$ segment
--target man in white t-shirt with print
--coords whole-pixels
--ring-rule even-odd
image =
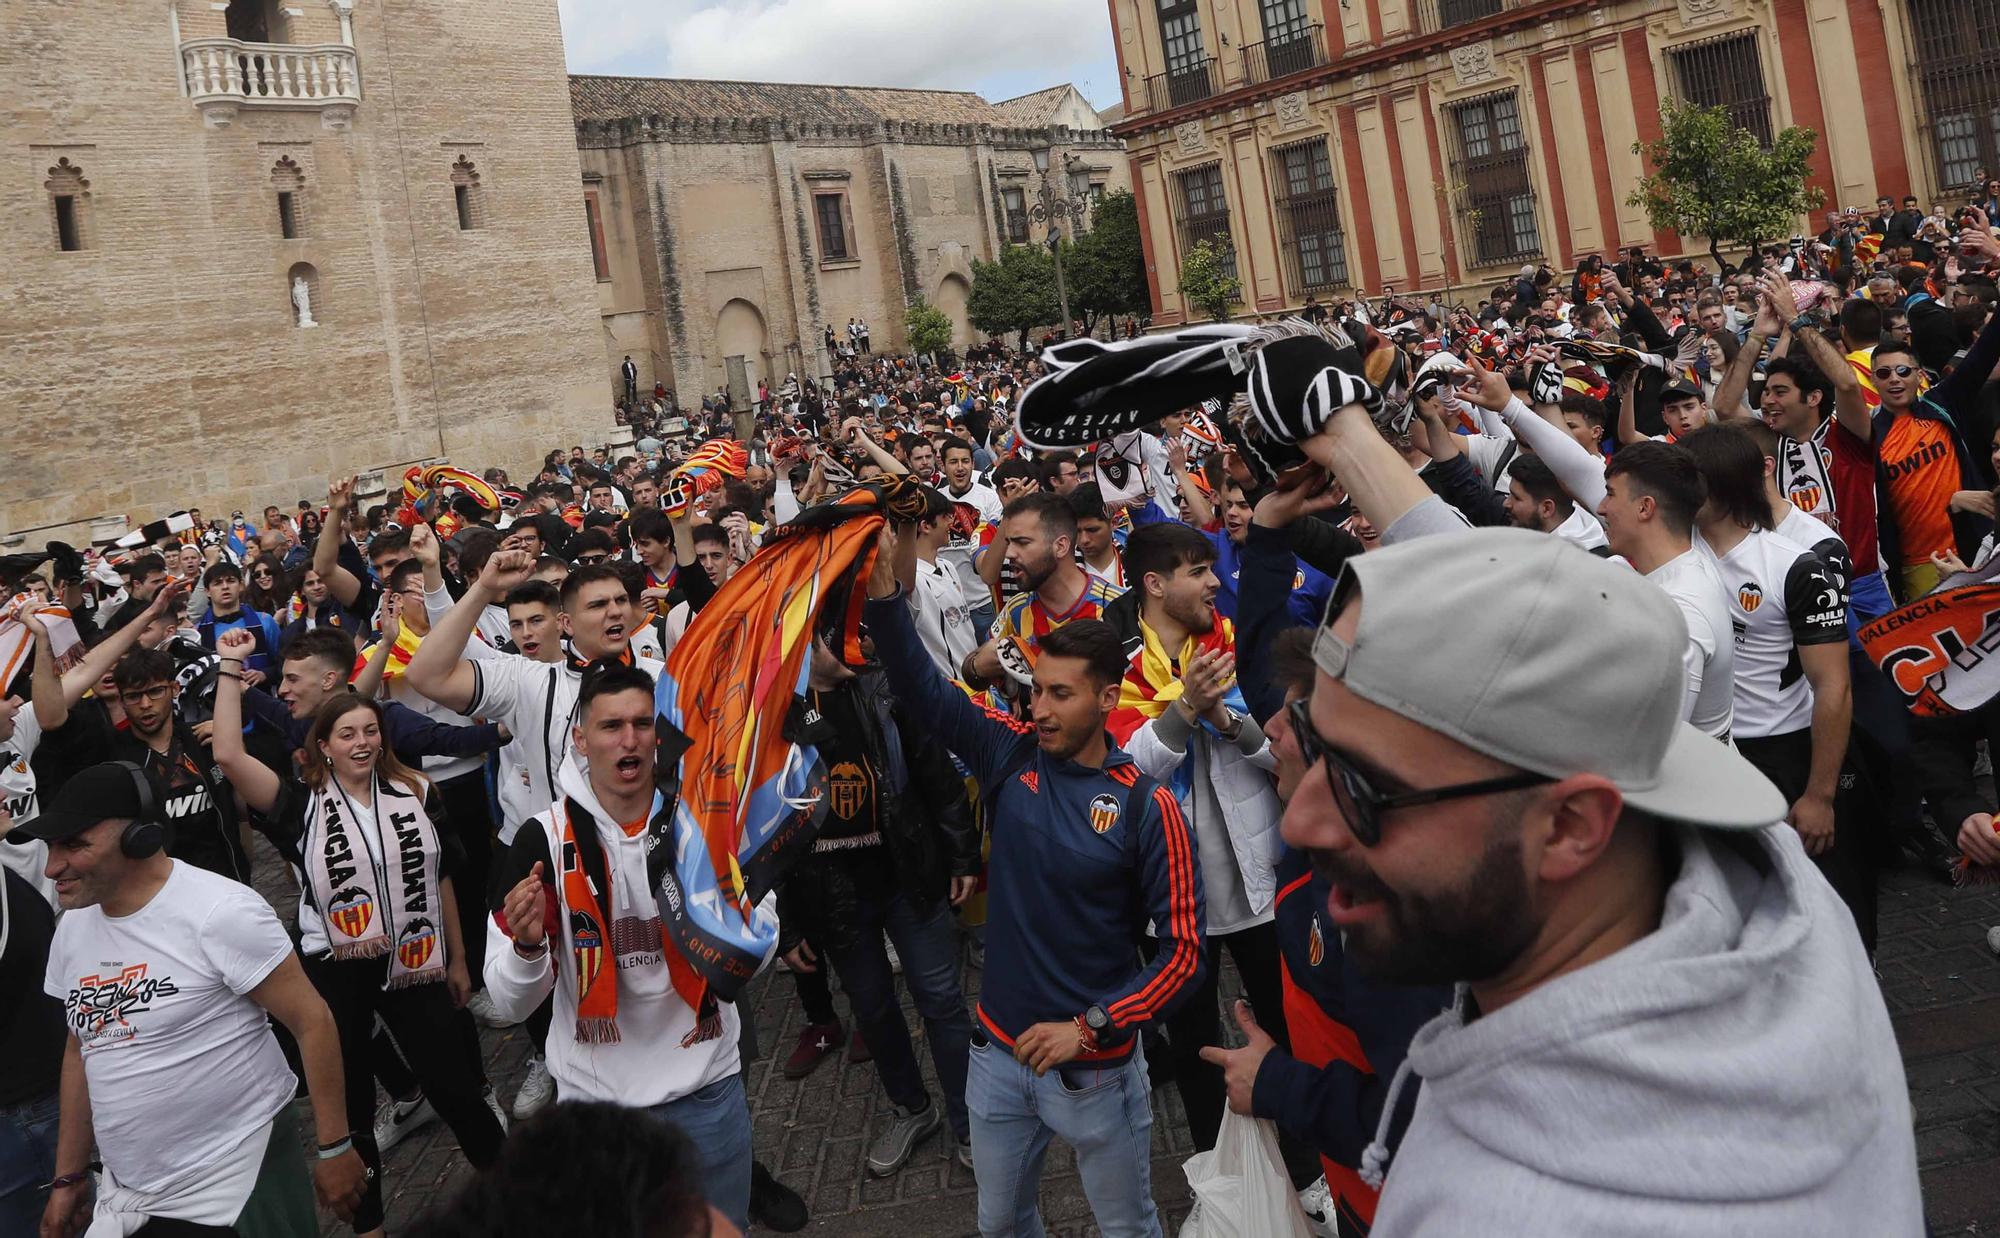
[[[297,1083],[270,1029],[267,1014],[286,1025],[298,1042],[313,1104],[318,1149],[312,1176],[321,1202],[345,1218],[362,1198],[366,1169],[350,1142],[337,1034],[330,1012],[305,975],[282,924],[262,896],[238,882],[168,857],[154,788],[136,764],[106,763],[80,770],[26,829],[50,847],[48,867],[63,912],[51,946],[44,988],[64,1006],[70,1035],[63,1067],[56,1173],[41,1232],[67,1238],[89,1223],[107,1233],[128,1233],[155,1217],[214,1227],[291,1225],[293,1233],[316,1229],[290,1105]],[[102,1163],[92,1218],[92,1147]]]

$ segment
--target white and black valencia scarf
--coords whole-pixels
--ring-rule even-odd
[[[323,786],[310,792],[301,851],[313,901],[321,909],[333,957],[339,961],[391,955],[387,989],[442,980],[445,969],[440,847],[437,832],[424,809],[422,794],[377,776],[373,786],[375,845],[371,848],[356,832],[367,828],[344,789],[330,775]]]

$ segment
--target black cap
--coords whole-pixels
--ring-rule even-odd
[[[1661,388],[1659,398],[1661,403],[1677,398],[1690,398],[1701,400],[1706,398],[1701,388],[1685,378],[1669,381]]]
[[[139,781],[147,776],[130,764],[109,762],[87,767],[65,782],[48,807],[32,820],[15,826],[12,832],[28,838],[52,842],[73,837],[102,822],[115,819],[136,820],[148,816]]]

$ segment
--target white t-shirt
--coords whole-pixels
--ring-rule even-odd
[[[1586,550],[1593,550],[1608,546],[1608,539],[1598,518],[1579,503],[1574,505],[1571,515],[1552,531],[1553,535],[1563,538]]]
[[[42,736],[42,730],[34,715],[31,702],[23,702],[15,716],[11,738],[0,742],[0,805],[4,805],[14,828],[25,825],[38,817],[40,808],[37,781],[31,763]],[[44,842],[17,837],[0,840],[0,867],[13,871],[37,889],[54,906],[55,884],[46,877],[47,846]]]
[[[45,990],[65,1005],[69,1030],[79,1044],[88,1083],[96,1141],[105,1164],[126,1188],[163,1191],[223,1158],[271,1121],[292,1098],[296,1083],[261,1008],[246,997],[292,954],[292,944],[269,904],[248,885],[175,861],[167,882],[141,910],[113,918],[94,906],[68,911],[58,922],[45,975]]]
[[[954,521],[952,534],[946,545],[939,550],[937,558],[957,572],[963,596],[968,599],[983,599],[990,596],[991,590],[979,576],[973,562],[973,554],[978,549],[977,524],[998,524],[1002,517],[1003,505],[996,490],[975,480],[964,493],[954,493],[948,484],[940,490],[953,503],[970,505],[977,514],[977,522]]]
[[[1646,576],[1671,596],[1683,613],[1689,632],[1689,642],[1683,656],[1687,679],[1682,718],[1706,734],[1726,741],[1730,736],[1733,714],[1735,641],[1725,588],[1712,558],[1697,548],[1687,551]]]
[[[979,637],[969,617],[964,594],[955,572],[941,561],[927,562],[920,559],[916,562],[915,587],[908,599],[916,626],[926,649],[943,674],[949,678],[957,677],[963,661],[979,644]]]
[[[556,774],[564,761],[582,764],[572,742],[582,673],[568,662],[544,663],[514,653],[471,659],[476,675],[474,692],[467,714],[505,725],[514,738],[502,752],[501,775],[496,795],[502,807],[501,840],[509,843],[520,823],[555,801]],[[634,663],[656,680],[664,667],[660,661],[638,654]]]
[[[1794,733],[1811,726],[1813,695],[1797,650],[1800,645],[1843,642],[1847,639],[1845,608],[1840,588],[1817,553],[1777,533],[1754,529],[1725,555],[1718,556],[1697,534],[1696,547],[1715,560],[1729,606],[1736,645],[1733,735],[1738,738],[1760,738]]]

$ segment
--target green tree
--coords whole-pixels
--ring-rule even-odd
[[[1072,309],[1083,318],[1086,334],[1093,331],[1099,316],[1146,316],[1151,308],[1135,200],[1131,192],[1122,190],[1106,194],[1093,210],[1090,226],[1063,255]]]
[[[1634,143],[1633,150],[1644,155],[1652,170],[1628,197],[1627,204],[1644,208],[1652,228],[1705,237],[1718,267],[1723,266],[1722,245],[1755,247],[1795,231],[1799,219],[1820,207],[1824,194],[1805,183],[1818,137],[1812,129],[1796,126],[1780,131],[1767,151],[1752,132],[1737,126],[1723,107],[1703,107],[1668,99],[1661,109],[1662,138],[1649,143]]]
[[[973,282],[967,305],[969,323],[989,334],[1018,333],[1020,348],[1025,349],[1029,330],[1052,323],[1060,316],[1051,254],[1043,245],[1007,245],[995,261],[972,260]]]
[[[905,327],[908,346],[913,353],[926,355],[935,354],[950,348],[952,343],[953,325],[945,313],[932,305],[920,295],[906,308]]]
[[[1240,301],[1241,282],[1225,267],[1231,252],[1226,240],[1220,245],[1206,239],[1195,244],[1183,255],[1179,289],[1191,307],[1201,311],[1219,323],[1227,318],[1230,306]]]

